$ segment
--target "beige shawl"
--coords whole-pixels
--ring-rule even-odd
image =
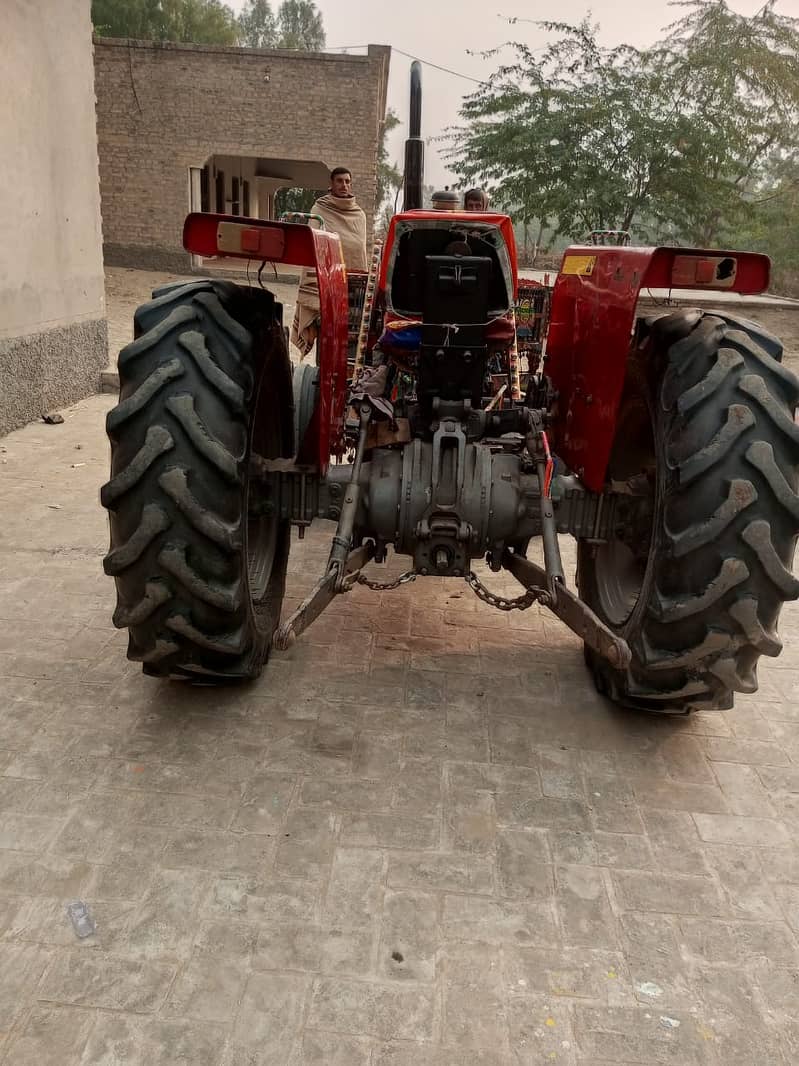
[[[343,198],[326,194],[314,202],[311,212],[320,215],[324,220],[326,230],[338,234],[341,244],[345,265],[348,271],[367,271],[366,232],[366,216],[354,197]]]
[[[366,216],[353,197],[336,197],[329,193],[320,197],[312,206],[311,213],[322,217],[327,231],[338,234],[341,244],[342,253],[347,271],[367,272],[366,235]],[[292,331],[292,341],[305,356],[311,349],[318,333],[319,297],[315,271],[306,270],[302,273]]]

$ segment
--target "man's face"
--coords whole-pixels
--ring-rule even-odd
[[[483,206],[481,201],[475,198],[470,198],[465,201],[465,211],[474,211],[479,212],[483,210]]]
[[[331,187],[331,191],[334,196],[345,197],[352,195],[352,176],[348,173],[341,173],[335,175],[332,180]]]

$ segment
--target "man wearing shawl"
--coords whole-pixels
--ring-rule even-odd
[[[329,192],[316,200],[311,209],[311,214],[319,215],[324,221],[326,230],[338,234],[347,271],[367,272],[366,231],[366,217],[352,193],[352,174],[346,167],[338,167],[331,171]],[[316,340],[319,329],[320,311],[318,287],[315,271],[306,269],[302,274],[293,324],[291,340],[301,352],[303,358],[310,352]]]

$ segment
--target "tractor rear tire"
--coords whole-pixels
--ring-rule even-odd
[[[251,484],[251,456],[292,457],[294,437],[290,366],[281,323],[281,310],[268,292],[243,288],[227,282],[205,280],[163,286],[135,314],[135,340],[120,351],[120,402],[106,416],[112,454],[111,479],[101,490],[101,501],[110,513],[111,547],[103,566],[115,579],[118,598],[113,624],[129,631],[128,659],[143,662],[144,673],[209,683],[253,679],[262,671],[280,615],[290,543],[290,522],[277,516],[269,500],[259,499]]]
[[[631,357],[609,469],[609,479],[626,481],[646,470],[652,489],[650,514],[643,526],[617,530],[620,538],[599,546],[582,541],[578,544],[578,582],[581,595],[600,617],[627,640],[633,656],[628,670],[620,671],[586,648],[586,657],[600,692],[627,706],[669,713],[730,708],[734,692],[752,693],[757,690],[756,666],[761,655],[776,656],[782,650],[776,626],[783,602],[799,597],[799,582],[791,572],[799,524],[799,426],[794,421],[799,379],[781,364],[781,343],[754,323],[719,312],[693,311],[665,315],[650,323]]]

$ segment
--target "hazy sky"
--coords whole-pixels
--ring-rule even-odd
[[[511,26],[507,19],[531,20],[550,19],[578,23],[588,12],[599,25],[605,44],[626,42],[640,47],[656,40],[661,30],[682,13],[664,0],[565,0],[543,4],[530,0],[374,0],[315,0],[324,18],[328,47],[361,46],[371,43],[388,44],[413,56],[476,79],[485,78],[501,62],[499,57],[485,59],[467,52],[479,52],[517,39],[537,48],[548,39],[536,26],[522,20]],[[462,97],[477,85],[425,65],[423,69],[423,137],[434,137],[457,121]],[[403,122],[389,144],[395,161],[400,162],[407,129],[409,72],[410,59],[396,51],[392,53],[388,100]],[[436,144],[427,145],[425,175],[427,183],[439,185],[450,180]],[[762,0],[732,0],[731,6],[740,13],[751,15],[762,7]],[[784,15],[799,16],[799,0],[779,0],[777,10]],[[227,0],[238,11],[244,0]]]

